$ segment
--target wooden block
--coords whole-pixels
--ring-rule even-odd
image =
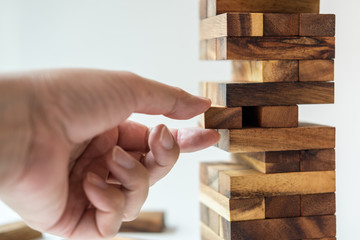
[[[299,61],[299,81],[334,81],[334,61],[332,60],[303,60]]]
[[[335,36],[335,15],[333,14],[300,14],[300,35],[303,36],[308,36],[327,37],[331,37]]]
[[[199,15],[200,19],[204,19],[207,18],[207,0],[200,0],[199,3],[199,8],[200,10]]]
[[[220,218],[218,214],[211,209],[206,206],[202,204],[200,204],[200,212],[201,222],[208,226],[214,233],[218,235],[219,233],[219,222]]]
[[[217,42],[217,40],[215,39],[208,39],[210,40],[206,40],[200,41],[200,59],[203,60],[216,60]]]
[[[206,96],[212,100],[212,104],[216,106],[230,107],[261,106],[270,106],[306,104],[317,104],[334,103],[334,82],[296,82],[266,83],[225,83],[207,82],[204,87],[206,90]]]
[[[276,196],[299,195],[322,193],[328,193],[335,192],[335,171],[307,172],[300,172],[284,173],[266,174],[253,170],[229,170],[227,171],[223,171],[219,173],[219,192],[229,198],[243,198],[266,197]]]
[[[300,170],[303,171],[334,171],[335,169],[335,149],[320,149],[318,150],[305,150],[301,151],[300,158]]]
[[[34,230],[29,227],[23,222],[14,222],[16,223],[12,223],[5,225],[0,226],[0,239],[3,240],[28,240],[32,239],[41,238],[42,234],[39,232]]]
[[[277,218],[300,217],[300,195],[296,195],[292,196],[286,196],[266,197],[265,200],[265,215],[266,219]]]
[[[209,187],[201,183],[200,200],[203,205],[208,207],[212,209],[216,213],[229,221],[239,221],[259,219],[265,219],[265,201],[263,197],[256,198],[242,199],[230,199],[221,194]]]
[[[219,107],[212,107],[206,111],[202,116],[202,125],[204,128],[213,129],[237,129],[242,128],[242,108],[240,107],[231,108]]]
[[[255,152],[278,151],[284,151],[308,149],[329,149],[335,147],[335,127],[307,124],[300,124],[298,128],[254,128],[232,129],[228,130],[222,129],[217,130],[221,136],[220,140],[217,144],[218,147],[226,151],[234,153],[239,152]]]
[[[123,222],[121,228],[120,227],[120,232],[151,232],[155,233],[159,232],[163,232],[165,228],[165,214],[164,212],[144,211],[145,212],[140,212],[139,216],[134,221],[128,222]]]
[[[222,238],[208,227],[206,224],[202,223],[201,224],[201,239],[204,240],[225,240]]]
[[[335,56],[335,37],[222,37],[217,39],[217,46],[216,59],[219,60],[300,60],[323,59],[333,59]]]
[[[222,218],[220,229],[220,236],[223,235],[223,239],[228,240],[237,240],[260,239],[272,240],[287,239],[303,239],[336,237],[336,217],[333,215],[328,215],[326,216],[303,217],[287,218],[271,219],[247,221],[241,221],[229,222]]]
[[[298,36],[299,34],[299,18],[300,20],[299,14],[280,14],[268,13],[263,15],[263,28],[264,30],[263,35],[266,36]]]
[[[246,165],[260,172],[269,174],[270,173],[296,172],[300,171],[300,151],[281,151],[279,152],[264,152],[242,153],[238,153],[232,154],[232,160],[243,165]]]
[[[241,60],[236,61],[232,61],[232,81],[235,82],[295,82],[299,80],[299,61],[295,60],[277,60],[263,61]]]
[[[211,39],[222,37],[231,36],[263,36],[263,13],[227,13],[205,19],[200,22],[200,40]]]
[[[207,0],[212,6],[209,8],[208,6],[208,16],[213,16],[224,13],[228,12],[257,13],[319,13],[320,4],[320,0],[254,0],[250,1],[246,0]]]
[[[327,194],[322,194],[302,195],[301,198],[301,216],[310,216],[327,215],[331,215],[335,214],[336,210],[335,197],[335,193],[325,193]]]
[[[248,166],[240,165],[236,163],[226,162],[215,162],[205,163],[205,162],[200,164],[200,179],[201,183],[210,187],[217,191],[218,191],[218,185],[219,187],[218,180],[219,172],[226,170],[233,170],[237,169],[240,170],[249,169],[249,167]]]
[[[243,127],[250,127],[273,128],[289,128],[298,126],[298,106],[296,105],[294,106],[267,106],[245,107],[243,109]]]

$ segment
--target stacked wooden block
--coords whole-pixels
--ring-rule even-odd
[[[319,14],[319,0],[200,0],[201,15],[200,32],[201,58],[205,60],[233,60],[232,65],[233,69],[232,82],[201,82],[201,94],[212,99],[213,107],[203,115],[202,123],[205,128],[217,129],[222,137],[217,147],[232,153],[232,161],[201,163],[201,219],[202,239],[210,240],[267,239],[336,239],[335,198],[335,128],[316,124],[298,123],[298,104],[329,104],[334,102],[335,15],[329,14]]]

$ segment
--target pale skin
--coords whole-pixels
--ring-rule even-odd
[[[64,69],[12,74],[4,74],[0,76],[0,199],[13,209],[33,228],[69,239],[97,239],[110,238],[116,234],[122,222],[132,220],[136,217],[147,197],[149,187],[158,181],[170,171],[176,162],[180,152],[192,152],[211,146],[220,139],[216,131],[196,128],[169,130],[164,124],[152,128],[127,120],[131,113],[158,114],[175,119],[189,119],[207,110],[210,106],[210,100],[191,95],[182,90],[140,77],[132,73],[124,72],[77,69]]]

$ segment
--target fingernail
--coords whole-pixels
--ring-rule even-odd
[[[166,126],[164,126],[161,131],[160,137],[160,141],[163,147],[164,148],[168,150],[169,150],[173,149],[174,145],[175,144],[174,139],[172,135],[169,130],[168,130]]]
[[[127,154],[126,153],[125,151],[120,148],[121,147],[115,146],[113,150],[113,160],[122,167],[126,169],[131,169],[135,167],[135,163],[133,159],[131,159],[131,156]]]
[[[108,186],[103,179],[100,178],[97,174],[90,172],[88,172],[87,177],[88,182],[92,183],[91,184],[96,186],[102,189],[107,189],[108,187]]]

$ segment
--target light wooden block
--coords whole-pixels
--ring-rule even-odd
[[[16,223],[12,223],[0,226],[0,239],[3,240],[29,240],[39,238],[43,237],[41,233],[37,231],[32,229],[23,222],[14,222]]]
[[[210,98],[214,106],[231,107],[260,106],[279,106],[303,104],[319,104],[334,103],[334,82],[292,82],[270,83],[227,83],[205,82],[202,83],[205,95],[203,96]]]
[[[320,37],[322,36],[327,37],[331,37],[335,36],[335,15],[333,14],[300,14],[300,35],[303,36],[315,36]]]
[[[335,193],[327,193],[323,194],[301,195],[301,216],[310,216],[327,215],[331,215],[335,214],[336,210],[336,204]]]
[[[232,154],[232,159],[233,161],[243,165],[246,165],[260,172],[269,174],[270,173],[296,172],[300,171],[300,151],[281,151],[277,152],[258,152],[240,153],[236,153]]]
[[[300,172],[284,173],[266,174],[253,170],[229,170],[219,172],[219,192],[229,198],[233,198],[237,199],[242,198],[266,197],[275,196],[300,195],[335,192],[335,171],[307,172]]]
[[[220,216],[210,208],[202,204],[200,204],[200,216],[201,222],[207,226],[217,235],[219,235]]]
[[[271,60],[267,61],[245,60],[238,60],[236,61],[232,61],[232,82],[289,82],[295,82],[299,80],[299,61],[295,60]]]
[[[221,107],[212,107],[206,111],[201,117],[201,123],[202,127],[209,129],[237,129],[242,128],[243,123],[242,118],[242,108],[240,107],[231,108]]]
[[[205,224],[201,222],[200,224],[201,226],[201,239],[204,240],[225,240],[222,238],[217,234],[213,231],[212,230],[210,227]]]
[[[204,205],[211,209],[224,218],[229,221],[239,221],[259,219],[265,219],[265,201],[263,197],[244,199],[230,199],[219,193],[213,189],[201,183],[200,198],[200,202]]]
[[[299,62],[299,81],[304,81],[302,82],[311,81],[334,81],[334,61],[332,60],[302,60],[300,61]]]
[[[226,151],[234,153],[239,152],[256,152],[279,151],[284,151],[309,149],[328,149],[335,148],[335,128],[333,127],[310,124],[300,124],[298,128],[255,128],[233,129],[228,130],[222,129],[217,130],[221,136],[220,140],[217,144],[218,147]]]
[[[139,216],[133,221],[129,222],[123,222],[120,229],[120,232],[149,232],[154,233],[163,232],[165,228],[165,213],[161,211],[142,211],[144,212],[140,212]]]

